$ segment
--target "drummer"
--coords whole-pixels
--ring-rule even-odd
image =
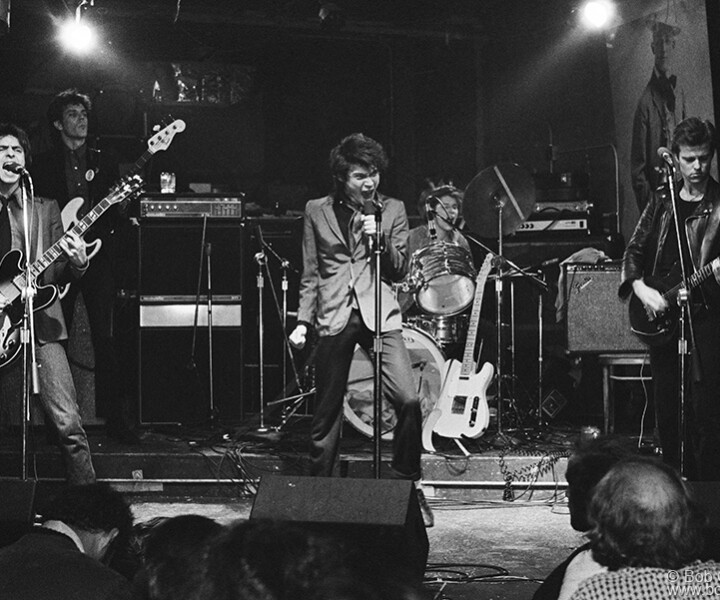
[[[408,256],[412,256],[415,251],[436,242],[443,242],[456,244],[470,252],[469,243],[459,230],[462,223],[462,210],[463,192],[452,185],[435,186],[432,182],[428,182],[428,187],[421,192],[418,205],[419,214],[426,219],[427,223],[410,230],[408,240]]]

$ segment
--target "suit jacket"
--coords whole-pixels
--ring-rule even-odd
[[[310,201],[306,204],[303,239],[303,273],[300,284],[298,319],[314,325],[319,336],[336,335],[346,326],[353,308],[357,306],[366,326],[375,331],[374,279],[374,253],[370,253],[361,232],[351,235],[347,243],[333,211],[334,197],[328,196]],[[404,276],[407,265],[408,220],[404,204],[396,199],[380,196],[382,220],[383,250],[381,257],[381,304],[382,332],[402,329],[401,310],[388,282],[399,281]]]
[[[61,209],[71,200],[68,192],[65,171],[65,152],[63,146],[59,145],[52,149],[33,157],[33,161],[29,169],[33,179],[36,194],[47,198],[51,198],[57,201]],[[87,147],[86,156],[88,170],[92,170],[93,176],[92,180],[88,182],[89,196],[89,210],[107,195],[109,190],[119,178],[119,169],[118,164],[109,154]],[[113,205],[93,226],[85,237],[89,240],[100,238],[105,240],[116,226],[118,217],[117,205]]]
[[[32,214],[30,216],[32,227],[30,246],[31,253],[30,261],[34,262],[38,258],[62,237],[63,230],[60,212],[57,202],[45,198],[35,197]],[[35,328],[37,341],[41,343],[54,342],[67,339],[68,334],[60,302],[57,299],[44,310],[35,313]],[[39,283],[45,284],[54,283],[64,283],[80,277],[85,271],[73,265],[63,254],[41,274]],[[15,199],[8,204],[16,223],[22,223],[22,209],[20,203]]]
[[[23,537],[15,543],[0,550],[0,598],[18,600],[129,600],[132,596],[132,589],[129,581],[108,567],[81,552],[71,538],[61,533],[45,529],[37,529]]]

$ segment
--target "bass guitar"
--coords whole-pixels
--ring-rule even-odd
[[[635,294],[631,294],[628,308],[631,331],[644,343],[649,346],[658,346],[670,342],[676,334],[679,314],[678,295],[682,287],[681,275],[676,268],[669,275],[663,278],[644,277],[645,284],[659,291],[668,303],[668,308],[659,314],[647,308]],[[720,267],[720,256],[689,276],[687,288],[691,291],[699,286],[713,274],[713,270]]]
[[[492,255],[487,255],[479,272],[476,281],[475,297],[469,323],[462,363],[454,359],[448,361],[439,399],[435,408],[440,413],[433,425],[433,431],[442,437],[458,439],[462,437],[477,438],[483,434],[489,425],[489,411],[487,403],[486,392],[493,378],[494,370],[492,364],[486,362],[478,373],[477,364],[474,358],[475,343],[479,326],[481,308],[485,284],[492,265]]]
[[[6,366],[14,360],[20,351],[20,326],[24,311],[21,296],[27,282],[23,254],[20,250],[14,249],[7,253],[0,261],[0,305],[4,307],[0,315],[0,369]],[[35,282],[43,272],[64,254],[59,242],[72,232],[81,238],[96,220],[113,205],[121,202],[130,197],[141,189],[144,181],[136,175],[124,179],[100,202],[36,260],[29,267],[31,281]],[[57,287],[50,285],[37,285],[34,306],[35,311],[45,308],[57,298]]]
[[[166,150],[170,145],[175,135],[184,131],[186,127],[184,120],[178,119],[165,126],[148,140],[147,149],[133,165],[126,176],[139,173],[155,152]],[[86,202],[83,197],[79,196],[70,200],[62,209],[61,214],[64,232],[68,230],[78,221],[80,211]],[[92,259],[101,249],[102,242],[99,238],[87,244],[87,251],[88,259]],[[66,295],[70,286],[70,282],[58,287],[60,299]]]

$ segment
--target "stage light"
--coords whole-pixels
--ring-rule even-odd
[[[10,0],[0,0],[0,37],[4,36],[9,32],[10,24],[10,20],[11,4]]]
[[[75,54],[87,54],[96,47],[97,41],[97,35],[94,29],[87,19],[83,18],[83,13],[90,7],[94,6],[94,0],[80,0],[76,9],[74,18],[67,21],[60,26],[59,38],[63,46]]]
[[[321,23],[321,28],[328,30],[335,30],[342,29],[345,24],[345,18],[341,8],[336,4],[332,2],[321,2],[318,16],[319,16]]]
[[[615,6],[610,0],[590,0],[582,7],[580,13],[582,22],[584,26],[590,29],[599,30],[609,26],[615,14]]]

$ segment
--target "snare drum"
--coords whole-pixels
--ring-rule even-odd
[[[416,285],[415,299],[419,307],[426,313],[445,316],[452,316],[460,313],[472,304],[475,291],[475,271],[470,253],[464,248],[455,244],[443,242],[437,242],[414,252],[410,260],[410,280]]]
[[[440,394],[445,362],[444,354],[428,334],[411,326],[403,325],[402,337],[409,352],[414,380],[419,394],[424,423],[430,413],[434,408]],[[344,399],[344,417],[357,430],[369,437],[373,437],[373,421],[374,409],[373,404],[374,370],[372,360],[362,347],[356,346],[350,369],[346,393]],[[393,407],[387,400],[383,399],[382,406],[382,439],[391,441],[396,423],[396,416]]]
[[[442,316],[435,316],[425,315],[408,317],[407,322],[408,324],[427,333],[442,347],[453,344],[464,343],[466,336],[468,325],[468,314],[462,314],[448,317]]]

